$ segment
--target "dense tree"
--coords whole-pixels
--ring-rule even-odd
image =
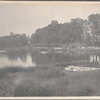
[[[83,33],[82,28],[82,19],[76,18],[78,19],[72,19],[70,23],[59,24],[57,21],[51,21],[51,25],[50,23],[48,26],[41,29],[37,29],[35,33],[36,34],[32,34],[31,39],[31,44],[35,45],[36,46],[57,46],[61,45],[65,44],[64,45],[68,44],[72,42],[80,42],[82,41],[82,37],[81,34]]]
[[[59,25],[57,21],[52,21],[51,24],[48,25],[48,27],[44,27],[43,29],[37,29],[35,33],[36,34],[32,34],[31,39],[31,44],[35,45],[36,46],[50,46],[55,44],[56,41],[56,45],[58,45],[60,41],[60,37],[59,39],[57,33],[58,33],[61,27],[60,23]]]
[[[91,14],[88,18],[90,26],[91,26],[91,33],[93,34],[94,40],[96,36],[96,43],[98,40],[99,35],[100,37],[100,14]]]
[[[11,35],[5,36],[0,37],[0,47],[3,48],[10,47],[8,48],[13,47],[19,47],[28,45],[28,41],[29,41],[26,36],[26,34],[21,34],[23,35],[18,34],[14,34],[12,31],[10,34]]]
[[[75,18],[77,19],[71,19],[71,23],[69,24],[71,24],[71,28],[68,30],[72,29],[71,30],[70,34],[74,41],[75,42],[81,42],[82,40],[82,36],[83,32],[82,27],[82,22],[83,20],[79,18]]]
[[[35,34],[32,34],[31,38],[31,42],[29,42],[33,45],[38,46],[55,46],[64,45],[72,43],[76,43],[76,42],[84,44],[88,46],[89,45],[90,45],[95,42],[95,44],[99,43],[100,45],[100,14],[91,14],[90,16],[89,14],[87,21],[86,19],[84,20],[79,18],[71,19],[71,22],[62,24],[60,24],[55,20],[54,20],[50,22],[52,23],[47,26],[43,28],[39,29],[36,30]]]
[[[88,20],[83,20],[82,25],[83,27],[82,28],[83,32],[82,37],[82,42],[86,44],[84,45],[88,44],[89,46],[91,43],[90,44],[91,34],[91,30],[90,25]]]

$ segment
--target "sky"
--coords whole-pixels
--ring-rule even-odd
[[[100,1],[99,3],[93,2],[78,2],[58,1],[39,1],[29,1],[31,2],[26,1],[26,2],[24,1],[20,2],[22,1],[17,2],[13,1],[12,2],[8,1],[9,2],[4,1],[0,1],[0,36],[10,35],[10,32],[15,32],[13,33],[20,34],[25,33],[25,34],[30,36],[35,33],[35,32],[38,28],[42,28],[46,26],[51,23],[52,20],[56,20],[60,23],[70,22],[70,20],[78,17],[83,19],[87,19],[88,16],[92,14],[100,13]]]

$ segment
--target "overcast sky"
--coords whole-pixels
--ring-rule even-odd
[[[93,13],[93,14],[100,13],[100,3],[76,3],[69,3],[64,1],[62,2],[38,2],[40,1],[36,2],[12,2],[6,3],[8,2],[1,2],[0,0],[0,36],[9,35],[10,32],[12,32],[20,34],[24,33],[28,35],[30,35],[35,32],[36,29],[41,28],[50,24],[52,20],[56,20],[60,23],[62,23],[69,22],[72,18],[76,18],[78,17],[84,19],[86,19],[89,15]]]

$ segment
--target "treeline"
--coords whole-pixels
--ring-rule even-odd
[[[29,37],[26,37],[26,34],[22,33],[24,34],[15,34],[12,32],[9,34],[11,35],[5,36],[0,37],[0,48],[4,48],[9,47],[7,48],[13,47],[11,48],[16,47],[20,47],[28,45]]]
[[[32,34],[31,38],[31,42],[30,43],[34,46],[55,46],[68,45],[74,43],[81,43],[83,45],[92,45],[99,46],[100,42],[100,14],[91,14],[88,18],[84,20],[79,18],[73,19],[72,18],[70,22],[63,23],[65,24],[60,24],[55,20],[54,20],[47,26],[43,28],[39,29],[36,30],[35,34]]]
[[[100,46],[100,14],[90,14],[87,19],[84,20],[79,18],[71,19],[71,21],[62,24],[55,20],[51,21],[51,23],[47,26],[46,27],[37,29],[35,33],[31,35],[31,37],[26,36],[26,34],[14,34],[12,31],[9,36],[0,37],[0,48],[9,47],[21,47],[29,45],[32,46],[58,46],[69,45],[75,43],[81,43],[82,45],[93,46]]]

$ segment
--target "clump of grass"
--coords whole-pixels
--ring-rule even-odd
[[[0,70],[0,78],[4,77],[5,76],[10,73],[15,73],[20,71],[20,72],[24,69],[20,67],[5,67],[1,69]]]
[[[52,96],[54,92],[54,91],[51,90],[47,88],[42,87],[39,85],[33,84],[35,85],[30,86],[22,85],[21,83],[21,85],[15,88],[14,92],[14,96]]]
[[[0,78],[2,78],[6,76],[11,73],[14,73],[21,72],[19,73],[29,71],[34,71],[36,70],[32,67],[27,68],[20,66],[7,66],[1,69],[0,70]]]
[[[62,71],[58,68],[51,67],[49,68],[43,68],[37,69],[35,74],[38,76],[42,76],[40,77],[47,79],[51,79],[63,76],[65,74],[60,72]]]
[[[71,84],[73,83],[69,84],[67,88],[65,89],[68,90],[64,92],[64,95],[67,96],[94,96],[97,92],[96,88],[95,88],[88,84],[86,86],[85,82],[83,86],[83,84],[77,84],[79,83],[75,84]]]

